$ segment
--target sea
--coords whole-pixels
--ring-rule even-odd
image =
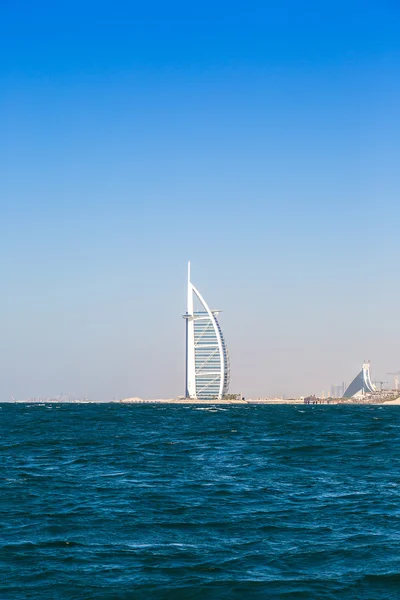
[[[293,599],[386,600],[400,599],[400,406],[280,405],[161,405],[1,403],[0,412],[0,600],[124,600]]]

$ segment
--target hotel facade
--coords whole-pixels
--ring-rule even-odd
[[[188,267],[187,310],[183,317],[186,323],[186,363],[185,398],[204,400],[222,399],[228,392],[230,375],[229,358],[226,345],[218,319],[220,311],[211,309],[191,281],[190,261]]]
[[[370,362],[365,362],[362,367],[360,372],[351,383],[348,387],[343,396],[345,398],[354,398],[363,397],[367,394],[376,392],[376,388],[371,380],[370,366]]]

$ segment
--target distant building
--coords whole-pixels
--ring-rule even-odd
[[[228,352],[218,320],[219,310],[211,310],[200,293],[191,282],[190,267],[189,262],[188,269],[187,311],[183,316],[186,322],[186,380],[185,384],[186,398],[199,399],[221,399],[228,393],[230,373]]]
[[[368,393],[376,392],[376,389],[371,380],[370,369],[370,363],[365,361],[360,372],[351,383],[343,395],[346,398],[359,397],[363,396]]]
[[[343,397],[346,388],[345,383],[343,383],[339,385],[331,385],[331,390],[330,397],[333,398],[339,398]]]

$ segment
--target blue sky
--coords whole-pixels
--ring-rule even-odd
[[[364,359],[372,359],[373,375],[387,381],[386,372],[400,369],[399,201],[400,197],[400,9],[396,1],[301,2],[200,3],[73,2],[3,1],[0,7],[0,178],[2,293],[0,300],[0,358],[4,371],[0,385],[0,398],[56,395],[62,391],[99,399],[127,396],[164,397],[183,393],[184,322],[186,261],[191,258],[194,282],[212,306],[225,309],[221,317],[232,360],[232,389],[250,396],[317,392],[351,378]]]

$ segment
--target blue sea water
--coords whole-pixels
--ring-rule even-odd
[[[356,406],[202,406],[91,404],[74,405],[60,404],[30,405],[0,404],[0,600],[52,600],[231,599],[378,600],[400,598],[400,407]]]

